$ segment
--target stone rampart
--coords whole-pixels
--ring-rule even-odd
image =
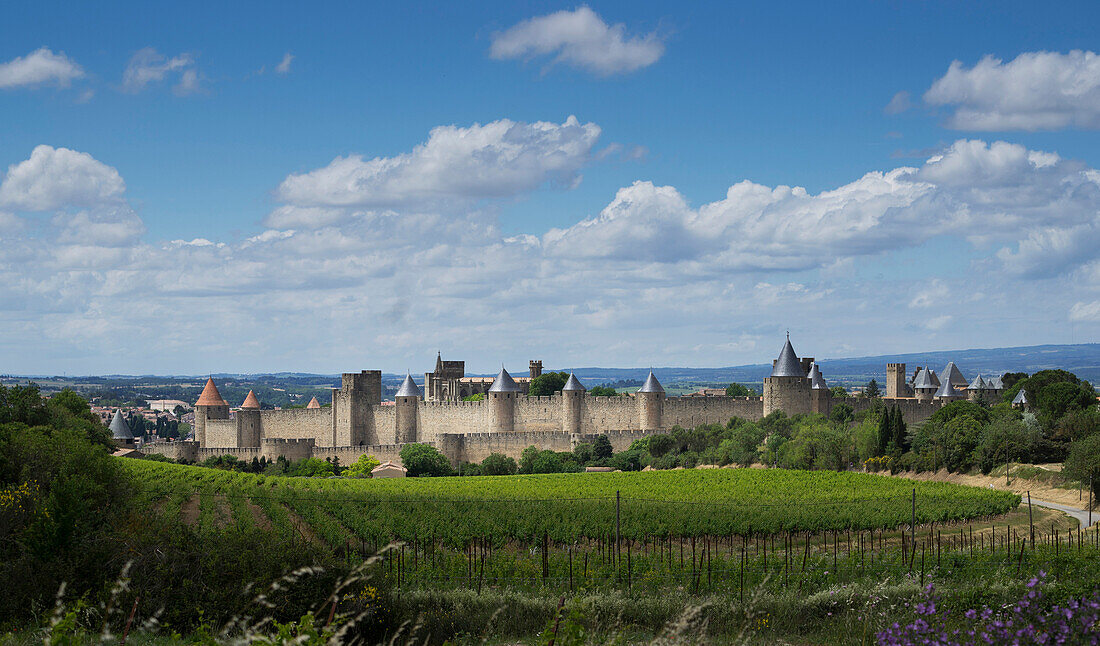
[[[267,458],[268,462],[276,460],[280,456],[290,461],[298,461],[312,456],[316,443],[313,438],[295,439],[271,438],[264,438],[261,443],[260,451],[262,456]]]
[[[563,403],[561,394],[550,396],[521,397],[517,399],[514,411],[514,427],[516,431],[562,431],[562,413]]]
[[[590,434],[613,429],[639,429],[639,424],[637,404],[632,396],[595,396],[585,395],[583,403],[581,430],[581,434]]]
[[[400,451],[403,445],[395,444],[387,444],[383,445],[366,445],[331,447],[315,447],[312,456],[321,459],[338,458],[341,465],[345,467],[352,465],[363,455],[372,455],[381,462],[392,461],[400,464]]]
[[[379,406],[372,407],[371,412],[371,422],[373,429],[371,436],[371,440],[366,443],[376,445],[392,444],[397,442],[396,433],[396,406]]]
[[[209,448],[202,448],[198,450],[196,462],[201,462],[212,457],[218,457],[226,455],[232,455],[245,462],[250,462],[254,458],[258,459],[263,456],[261,447],[229,447],[225,448],[213,447]]]
[[[236,447],[238,443],[237,419],[207,419],[206,423],[205,446],[212,447],[216,446],[225,447]]]
[[[664,427],[669,428],[678,425],[684,428],[692,428],[701,424],[726,424],[732,416],[754,421],[761,419],[763,415],[763,404],[760,397],[733,397],[717,396],[715,397],[683,397],[666,399],[664,407]]]
[[[484,431],[489,422],[488,407],[486,401],[458,402],[430,402],[420,402],[418,409],[418,437],[421,442],[437,442],[443,435],[459,433],[474,433]]]
[[[332,407],[324,407],[314,409],[302,408],[260,411],[261,427],[261,439],[313,439],[318,446],[329,446],[333,445],[332,432]],[[211,447],[216,445],[212,442],[207,442]]]
[[[144,454],[157,454],[175,460],[186,460],[192,462],[196,461],[199,449],[199,443],[196,441],[183,441],[163,442],[144,443],[139,450]]]

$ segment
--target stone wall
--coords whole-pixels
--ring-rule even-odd
[[[146,443],[141,446],[140,451],[145,454],[157,454],[175,460],[187,460],[192,462],[196,461],[199,450],[199,443],[196,441],[176,441],[172,442],[156,442]]]
[[[400,451],[403,445],[395,444],[388,444],[384,445],[367,445],[332,447],[314,447],[313,456],[320,459],[339,458],[340,464],[345,467],[352,465],[363,455],[372,455],[381,462],[392,461],[400,464]]]
[[[637,405],[633,397],[625,396],[593,396],[585,395],[583,403],[581,433],[586,434],[596,433],[602,430],[618,429],[625,430],[638,429],[639,425]]]
[[[552,396],[519,397],[515,404],[514,415],[514,427],[516,431],[563,431],[562,418],[563,400],[560,393]]]
[[[446,434],[483,432],[489,423],[488,406],[486,401],[466,402],[422,402],[418,406],[418,437],[421,442],[435,442]]]
[[[763,415],[762,399],[758,397],[720,397],[687,397],[666,399],[664,406],[664,427],[669,428],[678,425],[684,428],[692,428],[701,424],[726,424],[732,416],[754,421],[761,419]]]
[[[212,457],[218,457],[226,455],[232,455],[245,462],[250,462],[254,458],[259,459],[263,455],[261,447],[241,447],[221,448],[215,447],[213,448],[202,448],[198,450],[196,462],[201,462]]]
[[[313,439],[318,446],[333,446],[332,427],[332,408],[311,409],[303,408],[260,411],[262,431],[261,437],[267,439]],[[212,442],[208,442],[208,446],[218,446]]]
[[[238,443],[238,432],[236,419],[207,419],[205,436],[206,438],[205,447],[237,447]]]
[[[313,456],[316,444],[312,438],[306,439],[296,439],[264,438],[259,449],[261,455],[271,462],[281,456],[290,461],[299,461]]]
[[[382,445],[393,444],[397,442],[396,431],[396,406],[379,406],[372,407],[370,414],[371,431],[369,435],[369,440],[363,440],[363,444],[374,445]]]

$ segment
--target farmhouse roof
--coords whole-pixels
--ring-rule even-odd
[[[953,361],[947,364],[942,374],[944,375],[943,379],[949,381],[953,387],[965,387],[969,384]]]
[[[224,406],[228,403],[222,398],[211,376],[207,381],[199,398],[195,405],[200,405],[215,406],[213,405]]]
[[[664,393],[665,391],[651,370],[646,380],[642,386],[637,392],[640,393]]]
[[[317,409],[321,408],[320,403],[314,395],[306,407],[308,409]]]
[[[927,368],[923,368],[918,373],[914,381],[913,388],[916,389],[927,389],[936,387],[931,371]]]
[[[407,375],[396,394],[397,397],[419,397],[421,394],[420,390],[412,378],[411,375],[407,373]]]
[[[775,364],[771,376],[774,377],[805,377],[806,375],[794,350],[788,335],[787,339]]]
[[[120,409],[116,409],[109,426],[113,439],[129,440],[134,438],[133,434],[127,423],[123,417]]]
[[[808,376],[811,380],[811,389],[816,390],[828,390],[828,387],[816,362],[812,363]]]
[[[260,409],[260,403],[253,390],[250,390],[241,406],[242,409]]]
[[[1030,400],[1026,390],[1021,388],[1016,395],[1012,401],[1012,405],[1030,405]]]
[[[585,386],[578,380],[572,372],[570,374],[562,390],[565,392],[579,391],[583,392],[587,390]]]
[[[371,474],[382,471],[394,469],[399,470],[403,472],[407,472],[407,468],[404,467],[391,461],[388,461],[383,463],[371,470]]]
[[[502,365],[501,371],[494,380],[488,392],[513,393],[519,393],[523,392],[521,387],[515,381]]]

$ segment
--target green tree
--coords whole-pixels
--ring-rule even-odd
[[[867,384],[864,389],[863,393],[865,397],[870,398],[877,398],[881,396],[880,390],[878,385],[876,379],[872,378]]]
[[[854,415],[853,408],[846,403],[841,402],[833,405],[829,417],[833,422],[839,425],[846,426],[854,420]]]
[[[837,385],[830,388],[830,393],[834,399],[845,398],[849,397],[847,390],[842,386]]]
[[[605,386],[595,386],[589,390],[589,394],[593,396],[619,396],[620,394],[616,389]]]
[[[675,442],[672,437],[666,434],[659,434],[648,437],[648,451],[655,457],[661,457],[673,449]]]
[[[731,397],[755,397],[759,395],[755,390],[738,383],[731,383],[726,390],[726,396]]]
[[[1064,465],[1063,471],[1065,475],[1081,482],[1086,486],[1091,482],[1093,493],[1093,500],[1100,500],[1100,434],[1094,434],[1083,439],[1072,443]]]
[[[357,461],[345,469],[343,473],[344,477],[359,478],[367,478],[371,477],[371,471],[382,463],[373,455],[364,454],[359,456]]]
[[[533,445],[526,448],[522,451],[518,467],[518,472],[521,474],[529,474],[533,473],[534,463],[539,455],[539,450]]]
[[[485,395],[481,393],[476,393],[462,398],[462,401],[482,401],[485,399]]]
[[[492,453],[481,462],[481,471],[482,475],[513,475],[517,473],[518,467],[516,461],[512,458],[499,453]]]
[[[409,477],[430,476],[435,477],[452,475],[452,468],[447,458],[433,446],[420,443],[411,443],[404,446],[400,452],[400,457]]]
[[[1012,388],[1017,382],[1028,378],[1028,374],[1024,372],[1010,372],[1003,374],[1001,379],[1003,388],[1007,390]]]
[[[528,393],[529,396],[546,396],[551,395],[557,392],[561,392],[568,378],[568,374],[564,372],[548,372],[540,375],[531,380]]]
[[[611,458],[614,451],[610,441],[606,435],[598,435],[593,441],[593,457],[597,460],[605,460]]]

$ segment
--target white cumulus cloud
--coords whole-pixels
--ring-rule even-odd
[[[61,87],[68,87],[72,80],[83,77],[85,73],[82,68],[62,52],[56,53],[47,48],[43,47],[28,54],[0,64],[0,89],[37,86],[51,84]]]
[[[1070,127],[1090,129],[1100,128],[1100,56],[1090,51],[1075,50],[1065,54],[1045,51],[1023,53],[1008,63],[989,55],[968,69],[961,61],[953,61],[944,76],[934,82],[924,95],[925,103],[936,106],[948,106],[954,110],[946,124],[954,129],[988,131],[1019,130],[1031,131],[1060,129]]]
[[[1070,321],[1077,322],[1100,322],[1100,301],[1094,301],[1090,302],[1077,302],[1070,308],[1069,317]]]
[[[397,208],[452,207],[485,199],[505,197],[532,190],[546,182],[571,185],[578,181],[580,168],[589,160],[601,128],[592,123],[582,124],[572,115],[561,124],[546,122],[525,123],[502,120],[467,127],[443,126],[432,129],[428,140],[410,152],[393,157],[366,159],[356,154],[337,158],[327,166],[307,173],[290,175],[279,186],[276,195],[285,205],[271,214],[267,223],[270,227],[312,226],[334,222],[342,216],[332,207],[347,207],[377,209]]]
[[[116,169],[97,160],[88,154],[64,148],[56,148],[46,145],[39,145],[33,150],[29,159],[10,166],[0,186],[0,205],[13,210],[46,211],[72,206],[83,207],[117,203],[121,201],[126,185]]]
[[[290,52],[286,52],[280,63],[276,66],[275,71],[279,74],[284,75],[289,73],[294,57]]]
[[[553,63],[562,63],[603,76],[631,72],[651,65],[663,55],[665,48],[663,40],[655,33],[629,37],[623,24],[608,25],[599,15],[586,5],[571,11],[561,11],[525,20],[508,29],[493,35],[489,56],[495,59],[511,59],[553,55]]]

